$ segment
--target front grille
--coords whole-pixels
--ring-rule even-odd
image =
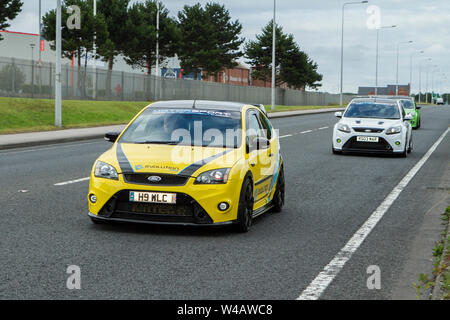
[[[124,174],[124,180],[129,183],[145,185],[170,186],[181,186],[185,185],[190,177],[188,176],[183,176],[168,174],[158,174],[146,173],[144,174]],[[158,181],[150,181],[148,178],[150,177],[158,177],[162,180]]]
[[[358,128],[354,128],[352,129],[356,132],[365,133],[380,133],[384,131],[384,129],[380,128],[360,128],[356,127]]]
[[[388,152],[392,151],[392,147],[389,144],[385,139],[380,137],[378,142],[377,143],[371,142],[359,142],[357,141],[357,137],[353,137],[347,141],[343,147],[344,152],[345,151],[379,151]]]
[[[124,219],[129,220],[156,222],[186,223],[201,224],[210,224],[214,222],[207,213],[193,198],[186,194],[182,193],[176,193],[177,204],[157,204],[151,203],[129,202],[129,196],[130,190],[122,190],[113,196],[105,205],[98,215],[108,218]]]

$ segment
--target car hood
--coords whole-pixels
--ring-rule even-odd
[[[353,128],[354,127],[361,127],[382,128],[386,128],[392,126],[401,124],[401,120],[397,119],[391,120],[393,119],[378,119],[358,118],[343,118],[341,121],[342,124],[345,124]]]
[[[117,143],[111,149],[101,156],[99,160],[106,162],[116,167],[118,173],[149,173],[172,174],[178,174],[196,177],[197,171],[201,172],[217,168],[231,168],[240,158],[240,149],[228,148],[215,148],[192,146],[180,146],[145,144],[139,144]]]

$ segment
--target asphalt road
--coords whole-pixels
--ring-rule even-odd
[[[414,132],[414,152],[407,158],[350,155],[338,156],[331,154],[331,134],[336,118],[331,114],[296,117],[273,120],[274,126],[280,129],[282,152],[285,159],[287,201],[284,211],[279,214],[269,213],[258,218],[248,234],[239,234],[224,228],[206,228],[129,225],[98,226],[91,223],[87,215],[87,200],[88,180],[62,185],[56,183],[88,177],[93,161],[111,145],[101,140],[0,151],[0,299],[283,299],[296,299],[348,241],[405,175],[421,158],[450,125],[450,107],[424,107],[422,128]],[[398,281],[418,230],[423,223],[426,212],[433,206],[442,194],[442,180],[449,163],[450,138],[449,134],[325,291],[321,299],[390,299],[399,285]],[[368,290],[366,269],[369,265],[378,265],[382,272],[382,290]],[[81,267],[81,290],[68,290],[66,269],[70,264]]]

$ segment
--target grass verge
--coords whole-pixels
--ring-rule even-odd
[[[81,128],[128,123],[141,109],[149,104],[149,102],[107,101],[63,100],[62,105],[62,115],[63,129],[72,128]],[[27,132],[58,130],[61,129],[54,126],[54,100],[50,99],[8,98],[0,98],[0,134],[9,134]],[[339,106],[276,106],[275,112],[286,111],[319,109],[337,107]],[[270,111],[270,106],[266,106],[267,110]]]
[[[127,123],[144,107],[150,103],[148,102],[97,101],[64,100],[62,103],[62,114],[63,128],[78,128]],[[21,98],[0,98],[0,134],[54,130],[61,129],[54,126],[54,100]]]
[[[423,292],[425,289],[429,293],[427,298],[437,300],[450,300],[450,238],[449,234],[450,210],[449,206],[441,218],[446,229],[442,233],[442,239],[436,243],[433,249],[433,255],[434,259],[432,275],[431,276],[421,273],[417,282],[413,284],[416,290],[417,299],[421,299],[424,294]],[[432,296],[432,292],[438,292],[439,297]],[[433,290],[437,285],[440,290]]]

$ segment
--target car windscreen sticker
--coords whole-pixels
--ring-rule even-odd
[[[197,114],[209,116],[223,117],[230,118],[233,116],[230,112],[222,111],[211,110],[193,109],[158,109],[156,110],[152,110],[152,114]]]

